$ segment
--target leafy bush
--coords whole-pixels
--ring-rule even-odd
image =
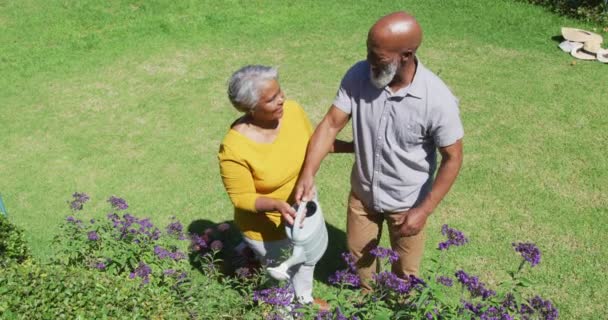
[[[407,279],[402,279],[389,271],[380,272],[374,276],[372,283],[374,290],[363,299],[352,290],[359,284],[355,274],[356,268],[349,254],[342,255],[349,268],[337,272],[330,280],[340,288],[338,294],[332,299],[337,306],[332,315],[328,314],[328,319],[337,316],[352,319],[366,319],[379,314],[398,319],[543,319],[552,320],[558,318],[558,309],[549,301],[537,296],[528,299],[523,296],[522,289],[529,287],[533,283],[524,276],[527,266],[534,267],[540,262],[541,256],[540,251],[533,243],[513,243],[514,250],[521,255],[521,260],[517,269],[506,273],[510,276],[500,283],[496,290],[492,290],[477,277],[468,274],[463,270],[450,271],[444,270],[446,254],[452,248],[465,245],[468,241],[462,232],[444,225],[441,231],[448,239],[438,245],[440,256],[433,259],[424,279],[411,276]],[[378,247],[370,252],[383,262],[384,270],[390,270],[390,264],[398,259],[396,253],[389,249]]]
[[[190,266],[185,252],[180,250],[188,244],[183,242],[186,238],[181,231],[179,222],[173,222],[165,234],[148,219],[141,219],[124,212],[128,207],[126,200],[113,196],[108,201],[115,210],[107,215],[107,219],[100,221],[85,218],[79,214],[74,216],[68,216],[61,227],[61,232],[54,240],[54,245],[57,249],[52,262],[57,265],[94,269],[116,275],[128,275],[130,279],[139,278],[144,284],[151,281],[170,284],[177,282],[186,277]],[[75,213],[79,213],[88,199],[88,195],[81,193],[74,193],[74,200],[69,204]],[[116,212],[123,213],[122,217]]]
[[[239,270],[236,278],[228,277],[222,273],[220,256],[228,256],[221,239],[230,226],[224,224],[208,229],[201,235],[184,235],[181,223],[174,218],[163,232],[148,219],[140,219],[124,211],[129,208],[125,200],[112,196],[108,201],[114,209],[103,222],[85,218],[82,211],[89,198],[85,193],[75,193],[69,204],[74,213],[67,217],[53,243],[56,252],[50,263],[42,265],[34,263],[23,265],[12,264],[0,273],[0,319],[53,319],[57,318],[106,319],[173,319],[258,318],[252,298],[254,289],[266,284],[268,279],[260,272],[246,267]],[[9,228],[14,235],[15,227],[2,220],[2,230]],[[196,262],[198,272],[194,272],[190,264]],[[184,249],[192,250],[189,254]]]
[[[608,25],[608,2],[604,0],[518,0],[546,7],[556,13],[597,23],[605,26]]]
[[[182,224],[175,219],[162,231],[148,219],[140,219],[126,212],[128,205],[122,198],[112,197],[108,200],[113,210],[103,222],[85,218],[81,211],[90,197],[82,193],[75,193],[70,204],[74,214],[67,217],[54,241],[56,255],[49,264],[42,265],[34,263],[21,264],[11,263],[0,273],[0,319],[61,319],[65,318],[102,319],[317,319],[557,319],[558,312],[551,302],[540,297],[527,295],[532,284],[524,275],[541,261],[540,251],[533,243],[513,243],[515,252],[521,255],[521,261],[496,288],[491,288],[463,270],[446,270],[445,260],[455,248],[467,244],[468,240],[463,233],[445,225],[441,231],[448,239],[438,245],[439,257],[432,259],[424,279],[411,276],[403,279],[388,271],[377,273],[372,280],[373,292],[361,294],[353,258],[348,254],[342,254],[348,268],[336,272],[329,280],[337,287],[321,298],[328,300],[333,309],[321,312],[312,305],[294,304],[292,287],[268,278],[249,252],[231,236],[229,223],[208,228],[200,234],[184,234]],[[390,249],[378,247],[370,252],[383,262],[385,271],[399,257]],[[16,234],[13,226],[0,219],[3,234]],[[29,257],[23,251],[12,249],[11,260],[24,261],[13,257]],[[238,258],[227,269],[225,258]]]
[[[22,263],[31,258],[29,247],[24,239],[22,230],[10,222],[6,216],[0,214],[0,268],[3,268],[7,266],[11,263]]]

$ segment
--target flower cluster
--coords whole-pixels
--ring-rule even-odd
[[[125,210],[129,207],[125,200],[121,198],[113,196],[112,196],[106,201],[109,202],[114,209],[119,210]]]
[[[482,297],[484,300],[492,296],[496,295],[495,291],[485,288],[485,285],[481,282],[480,282],[478,277],[468,275],[467,273],[462,270],[460,270],[455,273],[457,279],[470,293],[472,297]]]
[[[137,268],[131,273],[130,272],[129,278],[134,279],[132,278],[138,277],[142,278],[142,283],[145,284],[149,283],[149,277],[152,272],[151,268],[146,264],[144,262],[140,262]]]
[[[227,223],[221,223],[215,228],[208,228],[201,234],[190,234],[191,247],[192,251],[197,252],[202,255],[203,255],[211,251],[220,252],[224,247],[224,242],[221,240],[224,238],[224,234],[230,229],[230,225]]]
[[[290,305],[294,297],[294,294],[290,287],[285,288],[277,287],[254,291],[253,296],[253,300],[256,302],[269,304],[275,306],[286,306]]]
[[[171,251],[168,250],[158,245],[155,245],[154,250],[155,255],[160,259],[170,258],[176,261],[178,261],[186,258],[186,255],[182,252],[176,249],[178,248],[173,247]]]
[[[355,258],[349,253],[344,252],[341,256],[347,267],[346,269],[337,271],[332,275],[328,279],[329,283],[335,285],[344,285],[353,287],[357,288],[361,285],[359,276],[356,273],[357,269],[355,263]]]
[[[84,203],[85,203],[91,198],[85,193],[80,193],[76,192],[71,196],[73,197],[73,201],[69,202],[70,204],[70,208],[74,211],[78,211],[83,209]]]
[[[96,241],[99,240],[99,234],[95,231],[89,231],[87,234],[87,236],[88,240],[92,241]]]
[[[112,261],[112,259],[99,259],[97,260],[91,264],[91,268],[96,269],[100,271],[104,271]]]
[[[520,253],[524,260],[528,262],[533,267],[540,263],[541,255],[540,251],[536,245],[532,243],[513,243],[512,245],[515,249],[516,252]]]
[[[404,280],[392,272],[387,271],[379,273],[373,275],[373,280],[375,281],[375,285],[379,288],[385,289],[389,289],[389,290],[399,294],[406,294],[410,293],[414,289],[421,290],[425,285],[424,281],[412,275],[411,275]]]
[[[439,243],[438,248],[440,250],[446,250],[452,246],[461,246],[467,243],[468,240],[461,231],[451,228],[445,223],[442,227],[442,235],[447,236],[447,241]]]
[[[353,273],[348,270],[337,270],[334,274],[330,276],[328,280],[330,284],[339,285],[345,285],[354,287],[358,287],[361,285],[359,276],[357,274]]]
[[[66,221],[77,226],[78,227],[82,228],[83,227],[82,222],[83,221],[72,216],[68,216],[66,219]]]
[[[436,279],[437,283],[439,283],[447,287],[452,287],[453,285],[453,280],[451,277],[445,276],[438,276]]]
[[[339,307],[336,307],[333,312],[329,310],[320,310],[316,315],[314,319],[317,320],[357,320],[360,319],[356,316],[352,316],[349,318],[345,316],[342,312]]]
[[[118,239],[129,239],[134,238],[133,242],[139,243],[142,239],[147,240],[158,240],[161,234],[160,230],[153,225],[148,218],[143,219],[139,219],[127,213],[121,218],[115,213],[111,213],[106,216],[112,223],[114,228],[119,232]]]
[[[178,219],[177,221],[175,216],[172,217],[172,222],[166,227],[166,231],[168,235],[171,235],[176,237],[180,240],[184,240],[185,238],[183,231],[183,226]]]
[[[371,250],[370,249],[370,254],[374,256],[379,259],[388,259],[390,263],[392,263],[396,262],[399,258],[398,254],[394,251],[390,249],[381,247],[378,246]]]
[[[529,300],[529,305],[523,304],[520,311],[523,320],[534,319],[533,315],[536,314],[540,316],[540,318],[547,320],[553,320],[558,319],[559,314],[558,309],[550,302],[552,301],[542,299],[539,295]]]
[[[501,306],[487,306],[482,303],[475,304],[465,301],[463,303],[464,310],[471,312],[474,315],[481,320],[512,320],[514,319],[509,313],[508,309]]]

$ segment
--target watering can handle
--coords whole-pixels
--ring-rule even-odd
[[[292,238],[297,238],[298,233],[301,228],[301,224],[303,216],[306,214],[307,202],[301,202],[296,213],[296,215],[294,219],[294,224],[292,230]]]

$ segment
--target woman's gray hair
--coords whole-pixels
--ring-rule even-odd
[[[269,80],[278,80],[278,72],[276,68],[262,65],[248,65],[236,71],[230,78],[228,86],[228,96],[231,102],[236,109],[242,112],[251,112],[259,102],[261,87]]]

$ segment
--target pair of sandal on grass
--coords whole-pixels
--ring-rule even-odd
[[[596,60],[604,63],[608,63],[608,49],[602,48],[603,37],[596,33],[585,30],[575,28],[563,27],[561,30],[562,36],[565,40],[559,44],[559,48],[565,52],[569,53],[574,57],[581,60]]]

